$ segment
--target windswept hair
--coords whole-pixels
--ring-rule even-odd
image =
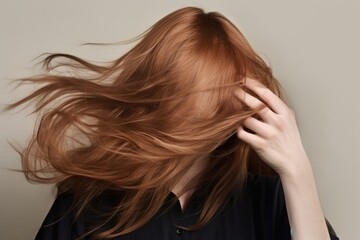
[[[256,115],[260,109],[251,109],[241,103],[233,93],[234,87],[245,87],[247,77],[255,78],[283,99],[282,89],[269,66],[257,55],[243,35],[234,24],[218,12],[205,13],[203,9],[195,7],[186,7],[168,14],[130,42],[139,41],[129,50],[116,60],[96,64],[73,55],[61,53],[49,53],[41,62],[45,73],[19,79],[21,83],[29,82],[43,85],[25,97],[6,106],[5,110],[9,110],[27,102],[35,102],[35,112],[38,116],[34,133],[27,147],[22,150],[14,149],[21,155],[22,171],[29,182],[56,184],[57,194],[70,191],[75,197],[71,208],[76,210],[76,219],[80,216],[95,198],[106,190],[123,191],[121,201],[107,213],[109,219],[116,216],[116,224],[111,228],[98,233],[96,239],[114,237],[134,231],[150,220],[160,209],[170,191],[197,159],[209,156],[206,169],[188,184],[182,192],[192,189],[206,192],[206,199],[201,209],[198,221],[189,227],[179,226],[184,229],[195,230],[205,225],[224,204],[236,187],[243,186],[247,173],[277,174],[262,161],[250,147],[236,136],[236,130],[247,117]],[[102,225],[92,228],[92,233]]]

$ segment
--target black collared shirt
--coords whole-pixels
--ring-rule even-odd
[[[179,201],[165,212],[156,215],[147,223],[138,229],[130,233],[113,239],[122,240],[216,240],[290,240],[291,236],[285,200],[281,182],[279,176],[270,176],[249,174],[246,183],[243,188],[239,188],[238,193],[222,208],[217,213],[209,223],[199,230],[195,231],[187,231],[176,227],[175,225],[188,226],[195,222],[197,215],[195,210],[199,208],[204,196],[195,191],[189,200],[184,212],[182,210]],[[66,239],[75,239],[85,232],[90,222],[97,222],[96,217],[91,213],[87,213],[72,225],[71,222],[74,218],[74,211],[64,216],[64,214],[71,202],[71,194],[63,193],[57,197],[52,206],[36,236],[36,240],[53,239],[65,240]],[[100,201],[104,205],[113,205],[119,199],[115,193],[107,192]],[[332,240],[339,239],[336,234],[330,223],[326,220],[327,226]],[[176,195],[170,192],[167,198],[176,198]]]

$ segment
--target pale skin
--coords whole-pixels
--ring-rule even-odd
[[[239,99],[239,103],[245,104],[251,108],[255,108],[261,105],[265,104],[265,108],[259,111],[260,120],[253,117],[247,118],[244,122],[244,126],[255,133],[246,132],[241,125],[237,130],[237,137],[251,146],[261,159],[274,169],[279,174],[283,187],[290,226],[292,230],[292,239],[297,240],[329,240],[330,238],[320,203],[312,168],[308,157],[304,149],[296,121],[294,111],[287,106],[282,100],[266,87],[254,79],[246,78],[246,87],[255,93],[259,98],[247,93],[239,87],[234,90],[235,96]],[[185,183],[201,171],[204,168],[205,160],[193,165],[193,166],[181,182],[180,181],[173,191],[177,192]],[[192,194],[188,192],[178,198],[184,210],[187,201]]]

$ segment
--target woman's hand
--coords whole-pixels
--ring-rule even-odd
[[[302,144],[295,117],[294,111],[287,106],[284,102],[269,89],[259,82],[251,78],[247,78],[245,86],[261,98],[262,101],[240,88],[236,88],[234,92],[236,97],[251,108],[256,108],[265,103],[266,107],[259,111],[260,120],[253,117],[246,118],[243,125],[255,133],[250,133],[240,126],[237,131],[238,138],[247,143],[254,149],[259,156],[264,161],[277,172],[281,175],[291,175],[295,173],[299,170],[309,169],[310,165],[308,158]]]
[[[238,127],[237,135],[240,139],[249,144],[266,163],[279,173],[283,187],[285,196],[287,210],[291,229],[292,239],[301,239],[311,240],[330,239],[324,216],[322,211],[310,162],[304,149],[302,143],[296,122],[294,111],[287,106],[283,101],[267,88],[257,81],[249,78],[248,77],[245,86],[257,95],[262,101],[238,87],[234,92],[238,98],[251,108],[256,108],[264,104],[266,107],[259,111],[260,120],[253,117],[246,118],[243,125],[255,133],[250,133],[244,130],[242,126]]]

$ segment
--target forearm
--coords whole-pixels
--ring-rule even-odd
[[[330,237],[322,211],[310,162],[303,147],[300,134],[296,123],[295,112],[291,109],[275,94],[268,88],[259,81],[246,77],[246,88],[254,92],[256,96],[248,93],[242,88],[237,88],[234,92],[237,98],[251,108],[255,109],[261,106],[266,106],[257,112],[261,119],[258,119],[252,116],[246,118],[237,130],[237,135],[239,139],[249,144],[263,160],[279,174],[281,179],[285,196],[286,206],[290,225],[292,229],[292,238],[295,240],[329,240]],[[254,132],[246,131],[244,127]]]
[[[300,170],[294,171],[293,173],[280,176],[284,191],[285,198],[289,221],[292,231],[292,240],[329,240],[330,238],[324,217],[319,199],[315,181],[313,174],[312,168],[308,159],[307,158],[302,162],[308,163]]]

